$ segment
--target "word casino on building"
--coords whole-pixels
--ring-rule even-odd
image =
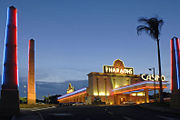
[[[71,90],[71,85],[70,85],[66,94],[58,98],[59,103],[78,102],[82,102],[86,104],[92,104],[97,98],[106,103],[107,104],[112,104],[110,105],[117,104],[121,104],[125,102],[131,101],[137,103],[137,104],[142,103],[148,103],[149,101],[149,91],[155,90],[153,89],[159,90],[159,86],[158,77],[160,76],[156,76],[154,82],[154,76],[152,75],[143,74],[139,75],[134,75],[134,69],[131,67],[125,67],[124,62],[118,59],[116,60],[115,60],[112,66],[108,65],[104,65],[103,68],[103,73],[97,72],[92,72],[88,74],[88,86],[87,88],[83,88],[76,91]],[[163,89],[167,87],[167,81],[165,81],[165,77],[163,75],[162,77],[163,83],[162,81]]]

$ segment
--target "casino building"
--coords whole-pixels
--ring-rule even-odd
[[[159,90],[159,84],[158,80],[159,76],[150,75],[144,74],[138,75],[134,75],[134,69],[131,67],[125,67],[123,62],[119,59],[115,60],[112,66],[106,65],[103,66],[103,73],[97,72],[92,72],[88,74],[88,86],[87,88],[83,88],[76,91],[71,90],[71,89],[69,85],[68,91],[72,91],[58,98],[59,103],[78,102],[82,102],[86,104],[92,104],[95,100],[100,99],[101,101],[111,105],[116,104],[122,104],[125,102],[134,102],[138,104],[143,103],[148,103],[149,101],[149,91],[155,90],[153,89]],[[167,86],[167,81],[165,81],[165,77],[163,76],[162,75],[163,85],[163,89],[168,87]]]

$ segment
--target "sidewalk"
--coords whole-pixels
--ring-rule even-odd
[[[57,108],[54,106],[50,106],[52,107],[40,107],[28,108],[20,108],[21,111],[25,110],[26,111],[30,110],[31,111],[46,110],[45,109]]]
[[[27,110],[21,110],[19,114],[13,116],[11,120],[44,120],[41,115],[41,114],[38,113],[38,112]]]

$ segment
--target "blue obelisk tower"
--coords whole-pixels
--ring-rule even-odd
[[[6,31],[4,47],[4,57],[3,66],[2,81],[1,100],[1,109],[5,112],[9,112],[9,114],[13,114],[19,111],[19,100],[18,81],[18,75],[17,56],[17,9],[14,7],[12,6],[8,8],[7,14]]]

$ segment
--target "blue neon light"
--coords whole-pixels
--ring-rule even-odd
[[[145,82],[135,83],[137,84],[128,85],[123,87],[117,88],[111,91],[113,91],[119,90],[132,87],[141,85],[146,84],[154,84],[154,81],[143,81]],[[159,82],[155,82],[155,84],[159,84]],[[167,84],[164,82],[162,82],[162,84]]]
[[[81,89],[80,89],[76,91],[72,92],[68,94],[66,94],[60,97],[57,98],[60,99],[74,95],[81,92],[86,91],[87,88],[83,88]]]
[[[6,51],[7,38],[8,40],[7,36],[8,37],[7,35],[8,31],[9,19],[10,15],[9,17],[10,12],[10,8],[8,8],[7,11],[7,17],[6,22],[5,35],[4,45],[3,58],[3,62],[2,66],[3,64],[2,75],[2,81],[1,81],[3,86],[4,83],[5,85],[4,76],[4,68],[5,70],[4,66],[6,59],[6,53],[5,55]]]
[[[177,88],[180,89],[179,80],[180,82],[179,77],[179,70],[178,57],[178,53],[179,51],[177,49],[176,39],[173,40],[174,44],[175,57],[176,61],[175,59],[176,66],[176,70],[177,82]],[[177,51],[178,51],[178,52],[177,53]]]
[[[133,92],[140,92],[144,90],[145,89],[140,89],[142,90],[132,91]]]
[[[127,94],[140,92],[144,91],[144,89],[139,89],[141,90],[127,92],[121,94]]]
[[[125,94],[130,94],[132,92],[124,92],[126,93],[122,93]]]

